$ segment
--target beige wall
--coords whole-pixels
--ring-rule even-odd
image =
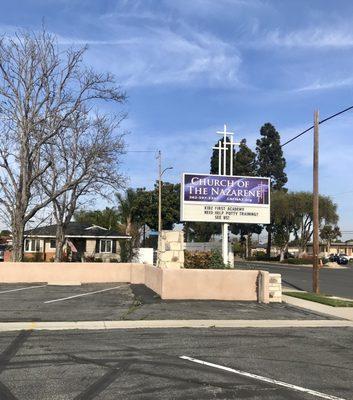
[[[48,240],[44,240],[44,250],[47,254],[48,251],[49,253],[52,252],[50,253],[54,252],[55,254],[55,249],[51,249],[50,246],[50,239],[46,239]]]
[[[163,279],[164,271],[160,268],[146,265],[145,268],[145,285],[155,292],[158,293],[163,299],[162,292]]]
[[[162,299],[198,299],[259,301],[268,302],[269,296],[269,276],[268,272],[252,270],[205,270],[189,269],[167,270],[144,264],[124,263],[43,263],[27,262],[19,263],[5,262],[0,265],[0,282],[9,283],[23,283],[46,282],[53,284],[71,284],[107,282],[128,282],[145,285],[160,295]]]
[[[167,270],[163,271],[163,284],[161,297],[164,299],[203,299],[226,300],[236,300],[241,298],[243,300],[257,300],[257,283],[258,271],[232,270],[216,270],[183,269],[179,270]]]
[[[91,240],[87,239],[86,242],[86,254],[89,255],[94,255],[95,251],[96,244],[96,240]]]
[[[131,264],[126,263],[47,263],[27,262],[19,263],[7,262],[0,265],[0,282],[12,283],[29,282],[68,283],[119,282],[130,282],[131,274]]]

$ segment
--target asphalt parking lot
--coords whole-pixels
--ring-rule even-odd
[[[353,369],[352,328],[310,329],[297,328],[293,329],[176,329],[96,331],[6,332],[0,333],[0,399],[5,400],[37,400],[144,399],[300,399],[353,399]],[[182,356],[208,362],[212,365],[201,365]]]
[[[0,333],[0,400],[34,400],[147,399],[318,399],[343,400],[352,399],[353,389],[353,328],[208,328],[146,329],[133,329],[101,330],[5,331]],[[114,284],[93,284],[78,286],[52,286],[38,283],[32,284],[0,285],[0,322],[41,321],[156,320],[199,319],[255,319],[311,320],[330,319],[330,317],[284,304],[260,304],[251,302],[197,301],[163,301],[144,285]]]
[[[307,319],[333,319],[335,318],[298,308],[285,304],[260,304],[253,302],[212,301],[163,301],[152,291],[143,285],[115,284],[93,284],[78,286],[50,286],[38,283],[28,285],[18,284],[14,285],[0,284],[0,322],[45,321],[86,321],[121,320],[164,320],[187,319],[250,319],[254,320],[271,319],[294,319],[298,320]]]

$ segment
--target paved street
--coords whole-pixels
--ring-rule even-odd
[[[349,328],[331,329],[177,329],[106,331],[16,332],[0,333],[0,399],[24,400],[121,399],[252,399],[307,399],[330,398],[351,399],[353,391],[353,351],[351,346],[353,330]],[[217,366],[201,365],[180,356],[191,357],[211,363]],[[310,390],[337,397],[324,397],[311,394]],[[288,384],[300,387],[304,391],[288,388]],[[273,378],[275,382],[265,382],[266,378]],[[232,371],[225,371],[224,367],[230,367]],[[277,380],[287,385],[282,387]]]
[[[289,287],[302,290],[311,291],[312,287],[312,270],[310,267],[281,265],[275,264],[238,262],[234,263],[242,268],[263,269],[275,273],[281,273],[283,285]],[[348,267],[345,269],[332,269],[332,270],[325,268],[320,270],[320,285],[322,293],[349,298],[353,298],[353,267]]]

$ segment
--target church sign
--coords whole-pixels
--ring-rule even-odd
[[[235,176],[184,173],[181,190],[181,221],[237,223],[253,223],[266,224],[270,223],[270,182],[269,178],[257,177]]]

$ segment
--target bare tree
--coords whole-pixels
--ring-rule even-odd
[[[46,144],[52,141],[72,123],[72,116],[85,105],[88,109],[98,99],[122,102],[125,97],[110,74],[95,73],[91,69],[83,67],[82,58],[86,48],[76,50],[70,49],[64,52],[59,51],[55,38],[44,30],[39,33],[27,33],[19,34],[12,38],[0,37],[0,204],[2,211],[6,213],[10,221],[13,238],[13,261],[22,261],[24,231],[26,223],[39,211],[65,192],[75,186],[76,180],[69,181],[49,196],[38,191],[38,183],[48,171],[51,165],[43,156]]]
[[[123,176],[119,173],[120,157],[124,150],[123,135],[119,133],[118,129],[121,119],[111,119],[106,116],[96,115],[92,117],[86,109],[80,109],[73,115],[71,124],[57,136],[55,143],[48,143],[46,153],[47,161],[50,166],[47,174],[43,175],[41,182],[44,191],[49,198],[53,198],[53,208],[56,225],[56,252],[55,261],[63,261],[63,248],[65,244],[65,235],[67,227],[77,209],[87,197],[97,194],[107,196],[117,190],[121,189],[124,181]],[[69,189],[59,196],[55,197],[55,193],[68,186],[72,182],[74,182]]]

